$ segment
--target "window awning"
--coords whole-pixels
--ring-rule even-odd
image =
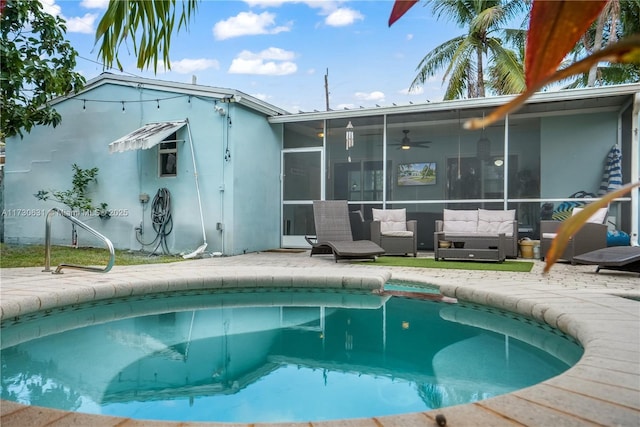
[[[142,149],[149,149],[160,143],[169,136],[184,126],[188,122],[184,121],[168,122],[150,123],[128,134],[109,144],[109,152],[111,153]]]

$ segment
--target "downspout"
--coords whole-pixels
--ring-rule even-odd
[[[632,182],[637,182],[640,178],[640,138],[639,134],[640,120],[640,91],[634,94],[634,101],[632,113],[631,152],[631,172],[630,176]],[[639,210],[640,200],[638,187],[631,190],[631,246],[639,246],[638,236],[640,219]]]

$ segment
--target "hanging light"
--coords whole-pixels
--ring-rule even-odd
[[[354,127],[351,122],[352,121],[349,121],[346,127],[345,137],[346,143],[346,150],[348,150],[354,146]]]
[[[400,148],[403,150],[410,150],[411,148],[411,142],[408,136],[409,130],[403,130],[404,136],[401,142]]]

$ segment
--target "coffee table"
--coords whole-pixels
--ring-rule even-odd
[[[462,236],[444,236],[444,240],[452,242],[451,248],[444,248],[436,247],[434,250],[434,257],[436,261],[443,259],[467,260],[478,261],[491,261],[502,262],[506,259],[505,251],[506,241],[505,234],[501,234],[494,236],[483,236],[482,239],[472,239]]]

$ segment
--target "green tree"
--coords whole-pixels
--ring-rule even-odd
[[[0,121],[0,140],[17,135],[23,136],[22,130],[29,132],[34,125],[56,125],[61,121],[61,117],[50,104],[51,99],[81,89],[86,81],[82,75],[74,71],[77,53],[65,38],[66,30],[64,21],[45,12],[39,0],[2,0],[0,27],[2,42],[0,50],[0,109],[2,113]]]
[[[68,214],[74,216],[88,213],[89,214],[97,213],[101,219],[109,219],[110,215],[107,203],[101,203],[99,208],[95,207],[89,193],[89,185],[92,183],[97,183],[97,177],[99,170],[97,167],[89,169],[82,169],[75,162],[72,166],[73,171],[72,188],[68,190],[39,190],[34,196],[39,200],[46,201],[51,197],[56,201],[66,205],[70,210]],[[72,223],[72,232],[71,241],[73,247],[77,247],[77,235],[75,223]]]
[[[526,29],[505,29],[504,26],[528,9],[529,2],[521,0],[438,0],[432,2],[434,15],[439,19],[444,17],[467,29],[466,33],[443,43],[427,54],[418,65],[418,74],[412,83],[412,88],[422,85],[439,71],[445,69],[444,80],[448,79],[444,99],[470,98],[485,97],[487,87],[501,93],[519,93],[526,88],[522,63],[519,55],[508,47],[507,41],[517,42],[525,39]],[[485,63],[489,65],[490,72],[485,73]],[[490,83],[486,83],[485,79],[489,79]]]

